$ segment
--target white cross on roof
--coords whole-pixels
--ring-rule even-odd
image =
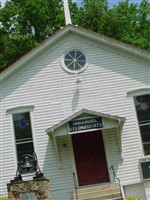
[[[69,7],[68,2],[68,0],[61,0],[63,1],[64,9],[65,17],[65,21],[66,25],[71,24],[72,24],[71,19]]]

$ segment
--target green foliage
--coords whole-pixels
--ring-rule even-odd
[[[59,29],[60,27],[64,25],[64,15],[62,7],[62,2],[59,0],[20,0],[10,0],[12,1],[7,1],[5,6],[0,8],[0,33],[1,37],[0,44],[1,48],[0,57],[1,61],[0,66],[0,70],[1,70],[10,64],[41,42],[55,31]]]
[[[76,23],[80,26],[85,28],[90,29],[96,32],[103,32],[104,25],[105,21],[105,14],[107,13],[108,7],[107,0],[83,0],[83,5],[79,10],[77,17],[77,21]]]
[[[149,50],[150,50],[150,42],[149,44],[150,38],[150,2],[147,0],[142,0],[141,4],[138,5],[134,3],[130,3],[129,0],[125,0],[121,2],[120,2],[115,6],[112,8],[108,8],[107,1],[108,0],[83,0],[83,7],[80,8],[78,14],[76,23],[80,26],[91,30],[108,36],[117,39],[144,49]]]
[[[7,200],[7,197],[1,196],[0,195],[0,200]]]
[[[129,197],[124,200],[144,200],[141,198]]]

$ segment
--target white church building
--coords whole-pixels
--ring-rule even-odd
[[[70,24],[68,24],[6,69],[0,75],[0,85],[1,89],[0,100],[1,104],[0,117],[0,195],[6,193],[7,184],[14,178],[17,168],[17,164],[24,154],[32,154],[36,152],[38,159],[39,165],[44,175],[50,182],[50,189],[53,200],[62,200],[81,199],[73,196],[74,191],[79,192],[82,188],[86,189],[103,185],[108,185],[119,181],[123,197],[133,196],[142,198],[145,200],[150,200],[150,53],[131,46],[110,38]],[[32,177],[34,173],[23,173],[22,177],[26,180]]]

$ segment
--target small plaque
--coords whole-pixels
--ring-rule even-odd
[[[35,193],[21,193],[19,196],[20,200],[36,200],[36,198]]]

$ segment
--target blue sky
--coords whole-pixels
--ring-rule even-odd
[[[120,0],[108,0],[110,8],[111,7],[115,6],[114,5],[119,3],[120,2],[122,1]],[[131,3],[141,3],[143,1],[141,0],[130,0]]]
[[[113,7],[113,5],[117,4],[119,2],[123,0],[108,0],[110,8],[111,7]],[[130,2],[137,3],[141,3],[142,0],[130,0]],[[72,0],[74,1],[80,4],[81,4],[82,0]],[[4,4],[5,0],[0,0],[1,3]]]
[[[113,7],[115,4],[119,4],[117,3],[122,1],[124,0],[108,0],[109,6],[109,7]],[[131,3],[141,3],[142,0],[130,0]],[[72,0],[78,3],[79,4],[81,4],[82,0]]]

